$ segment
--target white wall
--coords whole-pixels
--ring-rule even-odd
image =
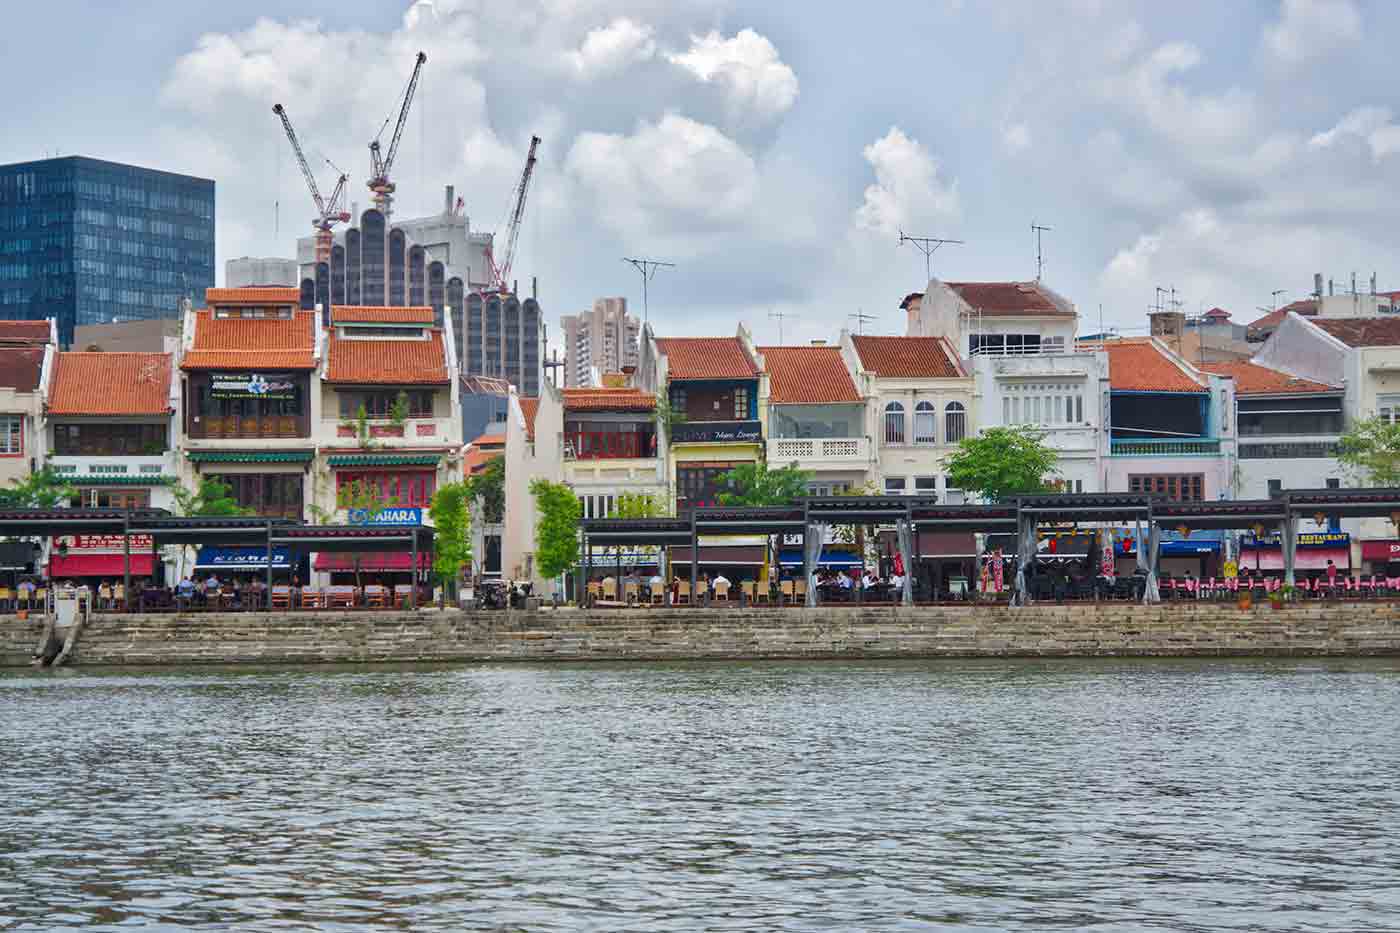
[[[556,389],[547,383],[542,385],[535,425],[534,442],[527,439],[525,418],[515,388],[511,389],[506,430],[506,466],[504,532],[502,538],[502,571],[507,579],[531,580],[537,594],[548,596],[554,592],[555,582],[543,580],[534,564],[536,513],[534,499],[529,490],[530,481],[539,477],[556,483],[563,481],[563,408]]]

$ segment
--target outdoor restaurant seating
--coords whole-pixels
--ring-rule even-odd
[[[654,605],[664,605],[666,593],[666,588],[664,583],[657,581],[649,584],[650,590],[650,602]]]

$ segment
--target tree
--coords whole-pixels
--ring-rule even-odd
[[[76,495],[76,491],[62,476],[49,466],[32,473],[21,479],[12,480],[12,489],[0,488],[0,507],[13,508],[52,508],[68,503]]]
[[[1055,472],[1058,457],[1055,451],[1044,444],[1044,432],[1027,426],[989,428],[976,437],[967,437],[959,442],[957,450],[944,459],[948,485],[975,493],[987,501],[999,501],[1011,496],[1044,492]]]
[[[807,485],[811,478],[811,473],[800,469],[794,464],[771,470],[766,463],[744,463],[719,476],[720,491],[717,498],[722,505],[751,507],[791,505],[807,495]]]
[[[472,559],[470,495],[466,482],[446,483],[435,492],[428,512],[434,523],[434,551],[432,567],[433,574],[441,584],[444,600],[449,589],[453,591],[455,601],[457,583],[463,569]]]
[[[194,492],[177,484],[172,490],[178,514],[182,516],[240,516],[254,514],[252,509],[241,507],[233,497],[231,486],[215,478],[203,477]],[[183,568],[189,545],[181,545],[179,553],[180,561],[179,576],[183,578]]]
[[[482,504],[482,519],[487,523],[495,524],[503,521],[504,513],[505,457],[497,456],[490,459],[480,473],[467,479],[468,495],[471,502],[480,500]]]
[[[663,390],[658,392],[652,419],[658,427],[663,429],[667,438],[671,438],[673,425],[682,424],[688,419],[684,410],[674,407],[668,394]]]
[[[613,511],[610,517],[625,519],[637,519],[662,517],[666,514],[666,510],[654,495],[630,492],[624,492],[616,498]]]
[[[531,481],[529,488],[536,504],[535,563],[541,576],[553,579],[571,569],[577,563],[579,548],[577,533],[583,507],[568,484],[550,482],[539,477]]]
[[[1374,417],[1355,422],[1339,439],[1337,459],[1363,482],[1375,486],[1400,486],[1400,423],[1392,423],[1388,418]]]

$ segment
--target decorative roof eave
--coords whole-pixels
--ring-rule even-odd
[[[154,474],[120,474],[78,475],[65,473],[58,476],[67,484],[75,487],[94,486],[166,486],[176,484],[177,480],[174,476]]]
[[[443,457],[442,453],[419,453],[408,454],[353,454],[333,455],[328,458],[328,465],[332,467],[361,466],[380,466],[437,465]]]
[[[321,381],[327,385],[342,386],[370,386],[379,388],[400,386],[405,388],[424,385],[437,386],[451,386],[451,381],[444,371],[443,376],[429,378],[417,377],[410,379],[399,380],[391,379],[356,379],[336,377],[329,375],[323,376]]]
[[[300,451],[235,451],[213,450],[193,450],[186,453],[187,458],[192,462],[199,463],[207,462],[216,463],[306,463],[314,459],[316,453],[310,450]]]

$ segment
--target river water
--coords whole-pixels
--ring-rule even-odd
[[[1400,930],[1400,662],[972,661],[966,662],[197,669],[0,674],[0,930],[156,928],[530,930]]]

